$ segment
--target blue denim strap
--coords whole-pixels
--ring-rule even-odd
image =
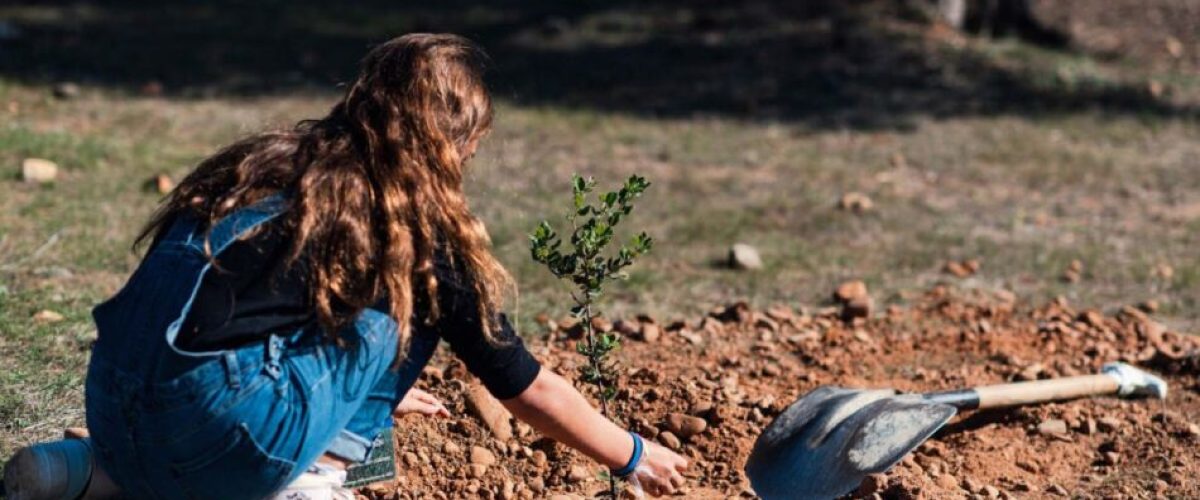
[[[240,388],[241,375],[241,370],[236,350],[226,350],[223,355],[223,359],[228,385],[235,390]]]
[[[252,205],[233,212],[215,224],[207,234],[208,252],[214,257],[218,255],[241,236],[277,216],[286,208],[286,198],[281,194],[274,194]],[[201,357],[218,355],[223,351],[197,352],[189,352],[178,349],[175,345],[175,341],[202,284],[204,276],[213,265],[210,261],[202,267],[196,278],[190,296],[176,318],[168,327],[165,334],[167,345],[179,355],[190,357]],[[197,233],[193,231],[186,242],[204,251],[204,246],[197,246]]]

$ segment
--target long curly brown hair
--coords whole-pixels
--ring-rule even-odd
[[[463,37],[441,34],[408,34],[375,47],[362,61],[360,74],[325,118],[303,121],[290,130],[262,133],[234,143],[203,161],[168,196],[140,236],[139,243],[159,237],[179,215],[191,215],[211,226],[223,217],[275,193],[285,193],[289,207],[282,219],[293,236],[287,266],[304,259],[317,320],[331,338],[364,309],[385,299],[399,327],[400,361],[407,347],[416,289],[427,295],[431,321],[437,317],[437,280],[434,274],[435,252],[444,251],[477,292],[486,339],[494,342],[495,320],[511,283],[510,276],[490,252],[490,241],[480,221],[471,212],[463,192],[463,167],[480,139],[489,131],[493,115],[490,97],[482,79],[485,54]]]

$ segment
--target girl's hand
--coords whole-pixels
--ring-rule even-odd
[[[684,478],[681,473],[688,468],[688,463],[686,459],[670,450],[652,441],[644,440],[644,456],[629,480],[635,487],[654,497],[673,493],[684,484]]]
[[[394,415],[399,416],[412,413],[417,413],[432,416],[449,417],[450,413],[436,397],[420,389],[411,388],[393,412]]]

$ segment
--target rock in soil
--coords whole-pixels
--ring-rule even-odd
[[[697,434],[702,433],[707,427],[707,423],[703,418],[677,413],[672,413],[667,416],[666,425],[666,429],[678,437],[686,440]]]
[[[55,181],[58,175],[58,168],[57,164],[49,160],[38,158],[27,158],[22,161],[22,178],[24,182],[38,184],[49,183]]]
[[[742,243],[733,244],[729,251],[728,263],[731,268],[741,270],[757,270],[763,268],[763,262],[756,248],[750,245]]]
[[[487,390],[484,386],[477,384],[472,384],[468,390],[467,399],[467,406],[473,415],[480,419],[498,440],[505,442],[513,438],[513,429],[511,423],[511,415]]]

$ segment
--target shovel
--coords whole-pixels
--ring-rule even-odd
[[[893,389],[857,390],[826,386],[815,389],[792,404],[767,427],[757,440],[745,467],[752,487],[763,500],[802,499],[830,499],[849,493],[857,487],[867,475],[886,471],[932,435],[960,410],[999,408],[1104,395],[1127,397],[1150,396],[1165,400],[1168,386],[1162,379],[1127,364],[1109,362],[1098,374],[921,394],[897,394]]]

